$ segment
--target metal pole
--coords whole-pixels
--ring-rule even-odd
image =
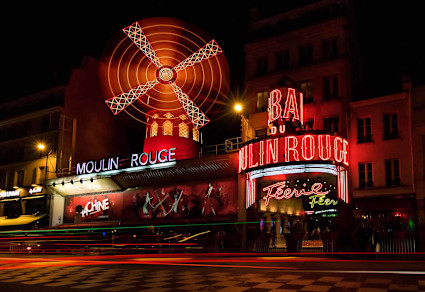
[[[47,179],[48,171],[48,159],[50,152],[51,151],[47,152],[46,156],[46,160],[45,173],[45,180]]]

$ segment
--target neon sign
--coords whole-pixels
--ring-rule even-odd
[[[157,151],[148,153],[144,152],[141,154],[132,154],[130,158],[125,158],[121,159],[118,157],[103,159],[96,161],[90,161],[81,163],[77,163],[76,172],[77,175],[96,173],[99,173],[108,171],[112,171],[124,168],[131,167],[129,168],[150,165],[174,161],[176,160],[176,148],[170,148],[168,149],[164,149]]]
[[[317,194],[309,197],[310,201],[309,203],[311,208],[313,208],[317,205],[322,206],[328,206],[332,205],[334,206],[338,204],[338,202],[337,200],[328,198],[323,195]]]
[[[16,197],[20,195],[21,191],[22,190],[12,190],[14,191],[10,191],[0,192],[0,198]]]
[[[278,137],[252,143],[246,145],[239,150],[239,172],[258,167],[271,164],[315,160],[336,162],[348,166],[348,141],[344,138],[328,135],[309,134],[305,135]]]
[[[297,91],[293,88],[284,88],[280,89],[276,89],[270,92],[268,102],[268,125],[272,126],[270,130],[271,134],[277,134],[277,128],[274,124],[279,124],[279,121],[290,119],[292,116],[292,121],[298,121],[303,125],[303,94]],[[279,125],[279,132],[284,134],[285,130],[284,125]]]
[[[40,187],[36,187],[29,189],[29,194],[41,193],[43,190],[43,188],[39,186]]]
[[[323,185],[322,183],[314,183],[310,188],[310,190],[303,189],[298,189],[287,187],[286,181],[281,181],[268,186],[263,188],[263,191],[267,191],[267,195],[263,197],[266,206],[268,205],[271,198],[275,198],[276,200],[289,199],[293,197],[298,198],[302,196],[309,196],[314,195],[313,197],[319,196],[323,197],[331,191],[322,191]],[[319,201],[315,202],[315,204],[319,204]],[[311,201],[310,204],[311,206]]]
[[[97,201],[96,199],[92,201],[89,201],[85,206],[81,214],[83,218],[100,212],[104,210],[109,210],[110,204],[109,205],[109,200],[110,199],[106,198],[101,201]]]

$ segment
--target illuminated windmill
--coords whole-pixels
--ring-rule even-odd
[[[106,63],[106,83],[109,91],[113,96],[106,99],[105,102],[115,116],[123,111],[138,121],[146,123],[146,136],[144,149],[151,150],[159,145],[170,144],[189,144],[176,138],[190,138],[195,141],[199,141],[199,135],[198,130],[211,121],[206,115],[218,98],[227,91],[228,79],[228,72],[227,63],[221,49],[215,40],[205,41],[200,32],[188,29],[188,25],[179,21],[168,18],[153,18],[134,23],[123,29],[126,37],[113,47],[107,55]],[[141,113],[145,117],[144,122],[140,117]]]

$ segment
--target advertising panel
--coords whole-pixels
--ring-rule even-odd
[[[69,197],[65,198],[65,208],[64,223],[72,223],[78,205],[82,206],[82,222],[109,220],[136,221],[175,218],[194,218],[237,214],[237,182],[233,179],[223,179],[215,181],[199,182],[195,184],[190,184],[136,189],[127,191],[120,193],[115,193]]]

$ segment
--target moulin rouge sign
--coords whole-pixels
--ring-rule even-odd
[[[316,134],[310,133],[302,135],[287,135],[284,121],[294,122],[302,125],[303,121],[303,111],[302,94],[291,88],[273,90],[270,94],[268,102],[268,121],[270,136],[266,139],[248,144],[242,147],[239,152],[239,172],[271,164],[296,162],[301,161],[328,161],[338,163],[342,165],[348,166],[348,141],[341,137],[325,134]]]
[[[116,170],[126,168],[142,167],[145,166],[158,164],[166,162],[171,162],[176,161],[176,148],[171,148],[167,149],[162,149],[158,151],[152,152],[144,152],[141,154],[132,154],[130,158],[121,158],[119,157],[107,158],[96,161],[89,161],[81,163],[77,163],[76,172],[77,175],[86,174],[97,173]]]

